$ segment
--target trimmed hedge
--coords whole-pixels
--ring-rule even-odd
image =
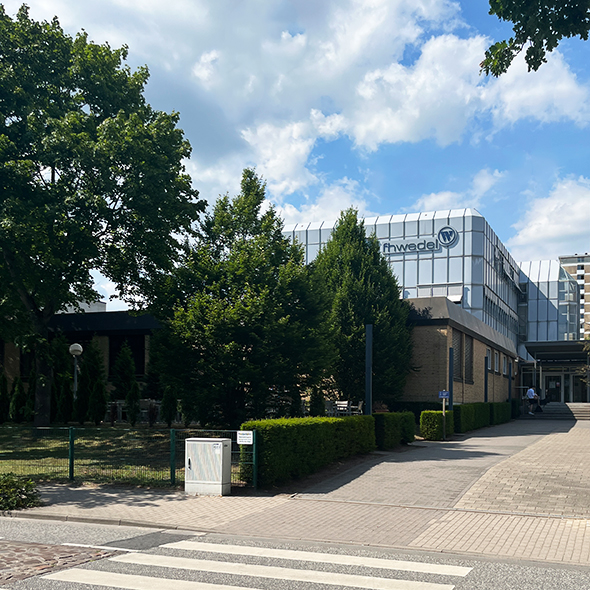
[[[420,425],[420,419],[422,411],[431,410],[436,411],[441,410],[441,402],[424,402],[402,401],[397,401],[388,403],[389,412],[404,412],[408,411],[413,413],[415,418],[415,425]]]
[[[454,414],[454,422],[455,432],[462,433],[492,425],[496,425],[510,421],[512,414],[512,405],[508,402],[501,403],[499,402],[490,403],[478,402],[480,403],[462,404],[455,404],[453,408]]]
[[[496,425],[508,422],[511,420],[511,412],[512,414],[511,404],[507,402],[495,402],[490,404],[490,425]]]
[[[425,411],[421,413],[420,422],[420,428],[421,436],[426,440],[443,440],[443,411]],[[454,411],[446,411],[446,435],[448,436],[454,433]]]
[[[34,483],[30,480],[24,480],[11,473],[0,475],[0,511],[16,510],[26,508],[38,506],[41,504],[38,492]]]
[[[511,415],[513,419],[514,419],[518,418],[521,414],[521,408],[522,402],[521,400],[516,398],[512,398],[512,400],[508,403],[511,403]]]
[[[252,421],[242,424],[241,430],[256,430],[258,457],[258,486],[269,487],[311,474],[335,461],[374,450],[376,446],[375,441],[375,421],[373,416],[351,416],[342,418],[322,418],[318,417],[263,420]]]
[[[375,424],[375,435],[377,447],[381,450],[389,450],[398,446],[402,443],[406,443],[413,442],[415,438],[414,434],[415,428],[414,416],[412,412],[396,412],[394,413],[380,413],[374,414]]]

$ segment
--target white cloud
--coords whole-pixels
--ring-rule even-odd
[[[279,214],[287,224],[338,219],[343,210],[353,207],[357,209],[361,217],[367,217],[377,215],[369,210],[368,195],[356,181],[344,178],[323,188],[318,198],[314,202],[306,203],[298,208],[290,204],[284,204],[276,207]]]
[[[406,211],[432,211],[452,209],[471,208],[480,208],[482,205],[482,201],[505,174],[496,170],[492,172],[488,169],[482,169],[474,175],[471,186],[468,190],[461,192],[445,191],[424,195],[414,203],[412,207],[404,209]]]
[[[506,242],[516,260],[533,260],[554,259],[560,256],[590,251],[590,179],[584,177],[559,179],[548,197],[537,197],[530,200],[526,212],[520,221],[513,226],[517,234]]]
[[[286,124],[281,127],[267,123],[252,129],[245,129],[242,133],[244,138],[252,148],[258,172],[267,179],[269,191],[279,200],[283,195],[292,193],[316,182],[317,179],[305,166],[315,142],[311,125],[305,122]]]
[[[214,66],[219,59],[220,53],[216,49],[202,54],[199,60],[193,68],[193,74],[207,87],[209,87],[215,70]]]
[[[529,73],[523,56],[519,56],[506,73],[499,78],[491,81],[482,92],[483,107],[491,112],[496,127],[501,128],[527,118],[546,123],[569,119],[579,125],[585,125],[589,119],[589,89],[579,83],[558,50],[548,54],[547,63],[533,74]]]

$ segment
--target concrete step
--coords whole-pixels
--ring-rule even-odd
[[[542,407],[544,412],[535,413],[535,417],[547,419],[558,419],[581,420],[590,420],[590,403],[569,403],[565,404],[555,402],[551,402]]]

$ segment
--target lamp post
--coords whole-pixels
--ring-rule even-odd
[[[83,353],[83,347],[77,343],[73,343],[69,348],[69,353],[73,356],[74,362],[74,374],[73,397],[76,401],[77,393],[77,384],[78,362],[78,357]]]

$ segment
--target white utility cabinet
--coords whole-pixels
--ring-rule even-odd
[[[192,495],[229,495],[231,491],[231,438],[187,438],[185,442],[185,493]]]

